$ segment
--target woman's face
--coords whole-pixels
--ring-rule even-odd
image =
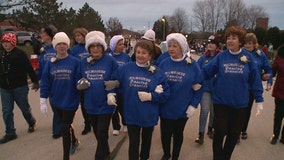
[[[208,43],[207,46],[207,50],[210,51],[216,51],[217,48],[216,44],[212,43]]]
[[[5,50],[5,51],[9,52],[15,47],[9,42],[2,42],[2,45]]]
[[[55,50],[57,51],[57,54],[67,54],[68,46],[66,43],[59,43],[55,46]]]
[[[143,48],[139,46],[136,48],[136,59],[137,63],[142,64],[146,64],[149,60],[150,62],[151,56],[150,52],[146,49]]]
[[[74,37],[75,35],[75,41],[80,44],[84,44],[85,43],[85,39],[83,35],[77,32],[78,33],[75,33]]]
[[[120,53],[124,51],[124,45],[123,40],[119,40],[116,45],[115,49],[115,53]]]
[[[97,60],[101,58],[103,54],[103,46],[101,44],[97,43],[94,43],[89,46],[89,51],[92,56],[95,60]]]
[[[42,41],[43,42],[45,43],[50,41],[53,39],[50,37],[49,36],[44,30],[43,28],[40,33]]]
[[[182,49],[179,43],[175,40],[170,40],[168,47],[168,51],[171,57],[175,59],[179,59],[183,57]]]
[[[240,50],[240,46],[241,44],[239,40],[239,37],[236,35],[229,35],[227,38],[226,42],[227,44],[227,48],[233,52],[236,52]]]
[[[246,42],[244,45],[244,46],[246,50],[251,52],[252,51],[254,50],[255,46],[256,45],[252,43],[254,42]]]

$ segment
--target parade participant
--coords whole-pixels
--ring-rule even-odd
[[[271,89],[272,81],[273,83],[272,76],[272,70],[268,60],[265,54],[259,48],[258,50],[256,46],[257,42],[257,38],[255,34],[253,33],[247,33],[245,38],[245,42],[244,46],[246,50],[252,54],[257,67],[257,70],[261,76],[261,78],[263,81],[267,81],[265,90],[268,91]],[[243,127],[241,131],[241,138],[243,139],[247,139],[247,129],[250,118],[252,106],[253,106],[254,98],[253,92],[251,90],[250,92],[250,96],[247,109],[247,114]]]
[[[80,60],[84,59],[85,57],[89,56],[89,54],[85,47],[85,37],[88,32],[85,28],[81,27],[80,28],[76,28],[73,30],[73,34],[75,38],[75,44],[71,50],[69,54],[79,59]],[[80,100],[81,110],[84,120],[84,128],[82,132],[80,133],[83,135],[85,135],[91,131],[91,126],[90,121],[85,109],[84,102],[84,95],[82,91],[80,94]]]
[[[282,130],[280,140],[281,143],[284,144],[284,127],[282,124],[283,119],[284,115],[284,82],[283,84],[284,76],[284,45],[281,45],[277,50],[277,54],[275,58],[274,62],[272,66],[273,74],[273,76],[276,76],[276,80],[273,88],[272,95],[274,98],[275,105],[274,116],[273,131],[273,135],[270,142],[272,144],[276,144],[278,139],[280,135],[281,127],[282,125]]]
[[[78,108],[79,102],[80,97],[79,92],[76,87],[77,82],[80,77],[78,72],[79,70],[79,60],[73,57],[68,55],[67,51],[70,44],[70,40],[68,36],[63,32],[59,32],[53,37],[52,44],[57,52],[56,56],[51,58],[46,64],[42,76],[40,86],[40,109],[43,114],[47,115],[47,98],[49,98],[51,107],[57,112],[60,119],[63,141],[63,160],[69,160],[70,154],[74,154],[80,142],[79,142],[74,133],[74,128],[72,125],[76,112]]]
[[[200,103],[201,109],[200,107],[199,126],[199,134],[198,138],[196,138],[195,142],[201,144],[203,144],[204,140],[204,134],[207,120],[209,111],[210,111],[209,121],[207,135],[208,133],[209,138],[213,138],[213,120],[214,114],[213,109],[212,92],[214,80],[214,77],[212,78],[204,81],[202,87],[204,93],[202,94],[202,98]],[[204,68],[219,52],[219,48],[220,38],[218,35],[212,35],[208,38],[207,51],[198,59],[198,63],[200,67],[200,68]]]
[[[201,99],[202,94],[201,85],[203,78],[201,70],[197,62],[191,58],[189,51],[189,47],[186,40],[185,36],[179,33],[172,33],[166,37],[168,50],[170,57],[165,59],[161,62],[160,67],[167,77],[170,88],[171,94],[167,101],[160,105],[160,118],[161,138],[163,150],[163,155],[162,160],[168,160],[172,156],[172,160],[176,160],[178,159],[183,141],[183,133],[188,117],[192,117]],[[172,155],[171,153],[171,140],[173,137],[173,144]]]
[[[250,90],[253,92],[256,103],[257,111],[258,116],[263,108],[263,99],[262,95],[263,89],[261,79],[252,55],[248,52],[241,48],[245,42],[246,30],[237,26],[230,26],[225,32],[227,50],[225,50],[217,55],[214,59],[205,66],[203,70],[204,77],[207,79],[214,77],[216,75],[213,91],[214,121],[213,154],[213,160],[228,160],[230,159],[238,139],[246,116]],[[225,143],[224,140],[225,135],[226,136]]]
[[[110,41],[110,51],[108,54],[114,58],[118,64],[120,66],[121,66],[131,61],[131,59],[129,55],[124,52],[124,37],[121,35],[116,35],[112,37]],[[123,115],[123,98],[120,90],[119,90],[115,93],[117,93],[116,97],[117,101],[117,106],[113,115],[112,116],[113,134],[114,135],[119,135],[119,132],[121,128],[119,114],[120,114],[122,121],[123,126],[124,124],[123,131],[126,132],[127,132],[127,128],[125,125],[125,121]]]
[[[150,61],[154,51],[154,45],[149,41],[145,40],[141,40],[137,42],[135,47],[136,53],[136,62],[131,62],[124,65],[118,68],[118,70],[114,73],[113,78],[119,81],[121,90],[123,95],[123,112],[126,124],[128,129],[129,141],[129,145],[128,152],[129,160],[139,160],[137,159],[145,160],[149,159],[153,131],[155,125],[157,125],[159,117],[159,104],[165,101],[169,95],[169,89],[166,77],[160,69],[155,66],[150,64]],[[141,149],[139,155],[140,141],[141,143]]]
[[[15,33],[4,33],[1,39],[1,43],[4,50],[3,52],[0,52],[1,59],[0,76],[0,92],[2,104],[2,108],[3,118],[5,125],[5,131],[6,133],[4,137],[0,139],[0,143],[4,143],[8,142],[17,138],[16,130],[14,126],[14,116],[13,112],[14,106],[14,102],[18,105],[25,119],[29,126],[28,131],[30,134],[36,130],[36,120],[32,114],[30,105],[28,101],[28,95],[29,89],[27,76],[28,74],[33,84],[32,89],[37,91],[39,87],[38,80],[29,60],[26,53],[16,47],[17,39]]]
[[[115,105],[110,105],[107,103],[108,99],[108,91],[105,90],[104,81],[110,80],[112,73],[118,68],[118,64],[116,63],[115,59],[104,53],[106,52],[107,46],[104,33],[97,31],[90,31],[86,36],[86,43],[85,47],[90,54],[90,55],[81,61],[80,66],[80,76],[82,77],[78,83],[77,89],[84,91],[84,102],[86,110],[92,125],[94,134],[97,141],[97,146],[95,154],[95,160],[103,160],[107,158],[110,154],[110,150],[108,142],[108,131],[112,115],[115,109]]]

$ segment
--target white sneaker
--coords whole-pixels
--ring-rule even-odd
[[[113,130],[113,134],[114,136],[118,136],[119,134],[119,130]]]
[[[123,126],[123,132],[128,132],[127,126]]]

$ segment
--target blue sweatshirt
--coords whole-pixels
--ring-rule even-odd
[[[87,62],[87,57],[81,61],[80,66],[80,75],[88,80],[91,84],[89,88],[85,90],[84,91],[84,105],[87,113],[90,114],[94,115],[105,114],[112,114],[114,111],[115,107],[107,104],[107,96],[108,92],[105,90],[104,81],[110,80],[111,78],[112,73],[118,68],[118,65],[114,59],[114,58],[110,57],[109,55],[103,54],[103,56],[98,60],[91,62]]]
[[[61,109],[66,110],[77,110],[79,103],[79,92],[76,88],[77,82],[79,79],[79,60],[71,56],[66,56],[68,57],[55,61],[56,62],[47,61],[46,65],[44,68],[40,85],[40,97],[43,98],[48,98],[49,96],[51,104]]]
[[[77,44],[74,46],[73,47],[70,52],[70,56],[71,55],[79,59],[80,60],[84,59],[85,57],[89,56],[89,54],[85,47],[85,44]]]
[[[251,52],[249,52],[253,55],[255,63],[256,63],[257,69],[261,77],[263,70],[265,74],[269,74],[271,75],[269,79],[268,78],[267,83],[270,83],[272,86],[273,80],[273,78],[272,69],[267,58],[267,57],[264,52],[258,49],[255,49]]]
[[[170,91],[167,82],[167,78],[159,68],[155,66],[155,70],[152,74],[147,67],[141,67],[136,64],[136,62],[130,62],[118,68],[118,70],[113,74],[113,78],[119,80],[123,96],[123,112],[126,124],[131,125],[137,125],[143,127],[149,127],[157,125],[159,117],[159,104],[166,101],[169,96]],[[138,91],[142,91],[146,92],[151,93],[152,97],[152,101],[141,102],[138,96]],[[163,93],[159,94],[154,91],[157,85],[161,84],[163,88]]]
[[[165,52],[159,56],[155,63],[155,65],[159,66],[162,61],[167,58],[170,57],[169,53],[167,52]]]
[[[236,55],[231,54],[229,50],[226,50],[218,54],[203,70],[203,74],[206,79],[211,78],[216,74],[217,74],[213,91],[213,103],[218,104],[226,105],[235,108],[243,108],[247,107],[249,99],[249,89],[251,88],[255,98],[255,102],[263,102],[263,96],[262,98],[263,88],[262,83],[260,77],[259,72],[256,67],[256,63],[253,63],[254,59],[252,55],[248,52],[242,49],[240,53]],[[241,57],[243,57],[245,56],[248,61],[241,61]]]
[[[168,83],[170,87],[171,94],[167,101],[160,106],[160,114],[161,118],[174,119],[187,118],[186,111],[189,105],[191,105],[196,108],[197,108],[202,96],[202,90],[195,91],[192,89],[192,85],[197,84],[202,84],[203,78],[201,70],[197,62],[190,58],[192,63],[187,63],[186,61],[189,57],[185,56],[182,60],[177,62],[172,60],[171,58],[167,58],[161,62],[160,67],[164,72],[168,79]]]
[[[44,48],[43,52],[39,55],[39,67],[37,72],[37,76],[40,81],[42,74],[42,73],[44,69],[46,62],[50,60],[51,58],[56,56],[56,51],[53,47],[52,45],[46,45],[42,48]]]
[[[123,52],[119,54],[115,54],[115,53],[111,51],[111,52],[108,53],[108,55],[112,56],[116,61],[117,62],[119,66],[121,66],[129,62],[131,62],[131,57],[127,54]]]
[[[202,88],[204,92],[212,92],[213,89],[214,77],[211,78],[207,80],[204,80],[202,84]],[[204,54],[198,59],[198,63],[201,69],[205,67],[215,56],[206,56],[206,54]]]

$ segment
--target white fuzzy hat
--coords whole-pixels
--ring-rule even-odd
[[[151,29],[150,29],[146,31],[144,35],[144,36],[141,37],[144,39],[149,40],[154,42],[155,40],[155,32]]]
[[[55,46],[59,43],[64,43],[68,45],[69,48],[70,44],[70,40],[68,36],[65,32],[59,32],[55,34],[53,38],[52,43],[52,44],[55,49]]]
[[[169,34],[166,38],[166,42],[167,46],[169,46],[169,42],[172,40],[176,40],[180,45],[182,49],[183,54],[187,54],[189,52],[189,48],[186,37],[183,34],[179,33],[173,33]]]
[[[88,50],[89,46],[94,43],[98,43],[102,45],[105,51],[107,49],[107,45],[105,41],[105,34],[103,32],[99,31],[92,31],[88,33],[85,38],[86,40],[85,48]]]
[[[123,40],[124,42],[124,37],[121,35],[116,35],[112,37],[110,41],[110,48],[113,52],[114,51],[116,46],[118,42],[118,41]]]

